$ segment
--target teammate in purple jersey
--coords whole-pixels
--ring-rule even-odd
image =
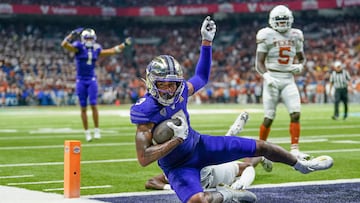
[[[77,74],[76,77],[76,91],[81,108],[81,116],[83,127],[85,131],[85,135],[86,141],[92,141],[92,137],[89,129],[88,128],[87,112],[88,98],[92,111],[92,116],[94,124],[94,139],[100,139],[101,137],[99,126],[99,115],[97,107],[97,100],[98,86],[95,73],[96,61],[102,56],[108,56],[120,53],[122,52],[124,48],[131,45],[131,38],[126,38],[125,42],[108,49],[103,49],[100,44],[96,43],[96,35],[94,30],[89,28],[85,29],[79,28],[74,30],[68,35],[64,39],[61,44],[62,47],[71,52],[75,52],[75,61]],[[72,41],[80,34],[81,41]]]
[[[170,185],[182,202],[255,202],[257,198],[252,192],[245,190],[235,190],[223,185],[217,186],[215,191],[204,191],[200,181],[200,171],[203,167],[232,161],[247,157],[264,156],[271,161],[284,163],[303,173],[327,169],[332,166],[333,160],[327,156],[323,156],[310,160],[299,160],[294,156],[281,147],[265,141],[251,139],[234,136],[213,136],[202,134],[192,129],[187,108],[188,97],[194,94],[208,82],[211,70],[212,50],[212,43],[216,30],[215,22],[208,15],[203,22],[201,28],[202,41],[199,60],[196,67],[195,75],[187,81],[184,80],[182,69],[179,63],[172,56],[162,55],[155,58],[147,65],[146,76],[147,93],[132,106],[130,112],[131,122],[137,125],[136,136],[136,150],[139,164],[144,167],[156,161],[168,179]],[[168,126],[174,130],[174,137],[163,144],[154,144],[152,140],[152,131],[157,124],[169,118],[177,118],[181,120],[180,127],[168,122]]]

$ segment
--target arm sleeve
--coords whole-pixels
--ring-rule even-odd
[[[303,46],[304,40],[303,32],[302,31],[297,29],[296,31],[297,31],[298,36],[296,42],[296,52],[303,52],[304,50]]]
[[[211,68],[212,55],[211,46],[202,46],[201,48],[200,57],[197,64],[195,71],[195,75],[187,81],[191,83],[193,83],[192,84],[194,88],[194,92],[196,92],[207,84],[208,81],[210,76]]]

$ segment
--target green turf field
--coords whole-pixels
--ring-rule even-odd
[[[144,184],[147,179],[161,172],[156,163],[144,168],[137,163],[134,143],[135,127],[130,122],[128,114],[129,105],[116,106],[99,106],[100,120],[103,138],[89,143],[85,143],[80,117],[79,107],[54,107],[0,108],[0,185],[11,186],[62,194],[63,180],[64,140],[80,140],[82,144],[81,159],[81,195],[88,195],[126,192],[145,191]],[[347,121],[334,121],[330,119],[334,106],[330,105],[303,105],[301,122],[302,126],[301,149],[305,152],[315,156],[326,154],[334,157],[334,167],[327,171],[320,171],[306,175],[302,175],[286,165],[275,164],[272,173],[266,173],[260,166],[256,168],[256,179],[254,184],[276,183],[317,180],[328,180],[360,178],[360,104],[351,104],[349,108],[350,114]],[[258,134],[258,128],[263,118],[262,105],[204,105],[198,106],[190,105],[192,126],[199,132],[216,135],[224,135],[241,110],[247,110],[250,114],[250,119],[241,135],[257,138]],[[279,105],[277,117],[273,125],[269,140],[289,149],[290,138],[288,133],[289,117],[283,105]],[[91,128],[93,127],[90,108],[88,114]]]

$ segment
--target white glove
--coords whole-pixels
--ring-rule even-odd
[[[298,74],[302,72],[304,68],[303,64],[292,64],[291,67],[291,72],[294,74]]]
[[[212,42],[214,38],[216,31],[216,25],[214,21],[212,20],[211,20],[210,16],[207,16],[203,22],[202,25],[201,30],[202,40],[206,40]]]
[[[132,44],[133,40],[131,37],[127,37],[124,42],[125,47],[126,46],[130,46]]]
[[[272,77],[269,73],[270,72],[266,72],[262,75],[266,82],[269,86],[277,88],[275,87],[277,87],[277,83],[280,82],[278,79]]]
[[[181,122],[181,124],[182,125],[178,126],[171,122],[167,122],[168,128],[169,126],[172,130],[173,128],[174,133],[174,137],[178,137],[183,139],[184,141],[187,138],[188,134],[188,126],[184,118],[180,117],[177,117],[177,120],[178,118]]]

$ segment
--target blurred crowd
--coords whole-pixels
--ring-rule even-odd
[[[39,23],[24,23],[20,22],[0,23],[0,106],[30,105],[77,105],[77,99],[74,91],[76,72],[72,55],[61,48],[60,44],[64,37],[71,31],[61,25],[44,22]],[[94,26],[98,36],[97,40],[105,49],[118,44],[128,36],[135,37],[135,44],[124,52],[116,56],[100,59],[97,65],[97,75],[99,82],[99,104],[112,104],[133,103],[146,92],[146,87],[141,78],[145,78],[145,69],[149,61],[154,57],[161,54],[171,54],[183,65],[186,79],[193,74],[199,54],[200,37],[198,23],[188,23],[159,24],[147,23],[142,24],[127,24],[120,34],[111,27],[98,29]],[[357,19],[348,18],[339,20],[319,19],[315,22],[310,20],[301,21],[297,19],[294,26],[303,30],[305,38],[305,51],[307,58],[307,71],[296,77],[303,103],[328,103],[334,101],[329,96],[329,74],[332,69],[332,63],[336,60],[341,60],[344,66],[350,73],[352,77],[352,84],[350,88],[350,102],[360,102],[360,25]],[[257,30],[265,26],[267,22],[247,21],[218,21],[219,28],[215,38],[213,57],[213,65],[210,83],[192,98],[194,103],[261,103],[262,79],[254,69],[255,51],[256,47],[255,38]]]

